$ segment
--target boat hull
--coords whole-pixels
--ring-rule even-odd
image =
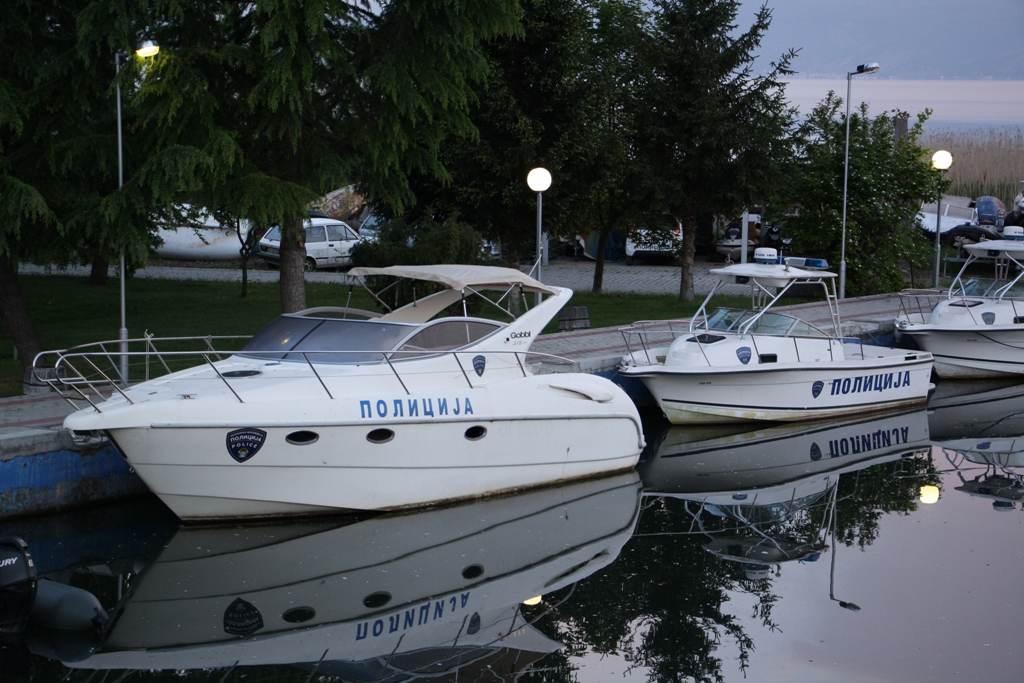
[[[316,514],[340,510],[390,510],[472,498],[630,469],[637,461],[644,442],[639,416],[629,396],[603,378],[581,375],[541,375],[457,391],[437,391],[416,395],[385,394],[227,404],[216,399],[178,401],[173,415],[166,406],[125,406],[137,419],[120,421],[114,412],[71,416],[66,424],[79,431],[89,428],[90,420],[108,424],[107,433],[149,488],[183,520],[200,520]]]
[[[932,353],[935,360],[935,372],[941,379],[972,379],[1002,377],[1010,375],[1024,375],[1024,325],[1006,326],[977,327],[962,329],[945,329],[927,325],[912,326],[902,331],[916,341],[919,347]]]
[[[822,363],[815,366],[731,371],[720,368],[687,369],[658,366],[631,373],[643,380],[668,420],[674,424],[692,424],[747,421],[787,421],[810,420],[908,407],[925,402],[930,390],[931,359],[907,361],[901,356],[893,359],[851,363]],[[880,378],[882,389],[875,389]]]

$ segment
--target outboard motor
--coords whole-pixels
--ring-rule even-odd
[[[1008,213],[1004,222],[1005,225],[1011,225],[1024,226],[1024,181],[1020,181],[1021,191],[1015,196],[1014,201],[1013,209]]]
[[[27,545],[24,540],[16,537],[0,539],[0,635],[22,634],[28,622],[37,592],[37,572]]]
[[[781,234],[781,228],[776,225],[768,225],[766,229],[762,231],[762,237],[761,242],[762,246],[774,248],[781,252],[783,245],[783,240]]]
[[[1002,236],[1004,240],[1024,241],[1024,227],[1011,225],[1004,227]]]
[[[975,208],[979,225],[991,225],[999,228],[1003,227],[1006,215],[1006,209],[1004,203],[996,197],[990,196],[983,196],[978,198],[975,204]]]

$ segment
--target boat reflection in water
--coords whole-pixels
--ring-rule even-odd
[[[706,535],[705,550],[723,559],[743,564],[748,578],[767,578],[771,565],[800,560],[815,561],[828,549],[827,536],[834,531],[839,476],[902,457],[929,447],[928,419],[924,410],[868,419],[813,425],[783,425],[742,433],[716,433],[683,428],[669,429],[655,456],[640,466],[646,496],[683,499],[690,527],[686,533]]]
[[[935,442],[961,481],[954,489],[991,501],[994,510],[1005,511],[1017,509],[1017,502],[1024,502],[1024,388],[1023,384],[982,386],[983,391],[977,391],[979,382],[971,383],[952,383],[945,393],[934,398],[929,405],[933,409],[929,418]]]
[[[112,613],[111,626],[97,652],[66,666],[89,669],[187,669],[286,664],[359,681],[398,680],[458,675],[474,679],[479,670],[514,672],[528,667],[536,659],[562,646],[533,629],[520,610],[523,601],[567,586],[612,563],[632,534],[639,510],[640,480],[635,471],[617,476],[409,514],[390,514],[359,521],[325,520],[283,525],[182,528],[141,575]]]

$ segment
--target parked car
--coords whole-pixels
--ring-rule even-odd
[[[628,263],[633,264],[637,257],[671,257],[678,253],[682,246],[683,239],[682,224],[677,218],[669,214],[662,214],[658,216],[652,216],[647,227],[640,225],[631,227],[627,234],[624,250]]]
[[[380,230],[380,225],[384,220],[379,214],[373,213],[368,216],[359,227],[359,234],[362,239],[366,241],[378,241]]]
[[[333,268],[351,265],[351,250],[361,239],[359,233],[343,221],[323,216],[313,216],[306,221],[304,228],[306,235],[306,269],[311,270],[323,268]],[[275,226],[269,230],[260,241],[257,256],[273,265],[280,265],[280,252],[281,230],[280,226]]]

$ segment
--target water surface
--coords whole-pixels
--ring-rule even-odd
[[[453,681],[821,681],[1013,681],[1024,661],[1017,637],[1021,604],[1016,582],[1023,562],[1024,386],[945,384],[933,396],[929,409],[825,424],[720,428],[669,428],[655,419],[648,427],[649,448],[636,472],[513,496],[406,514],[333,517],[280,524],[182,527],[155,499],[144,499],[80,514],[26,520],[0,527],[0,535],[17,534],[29,540],[42,574],[93,592],[113,617],[102,634],[33,631],[0,646],[0,680],[55,682],[135,680]],[[938,487],[937,503],[922,503],[922,487]]]

